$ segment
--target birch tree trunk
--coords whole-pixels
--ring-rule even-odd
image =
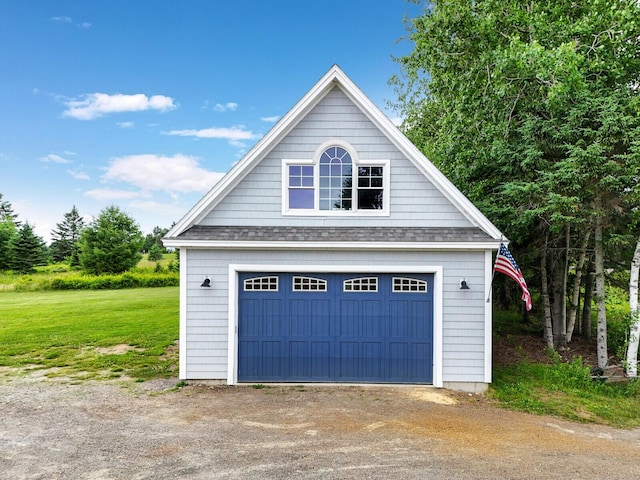
[[[597,204],[596,207],[595,232],[595,274],[597,310],[597,355],[598,367],[603,369],[607,366],[608,360],[607,337],[607,325],[605,295],[604,262],[603,233],[603,220],[601,216],[601,210]]]
[[[545,323],[544,324],[544,335],[547,348],[553,350],[554,348],[554,339],[552,315],[548,288],[547,265],[547,240],[545,240],[545,245],[541,261],[541,295],[543,303]]]
[[[630,329],[629,342],[626,357],[625,368],[627,377],[637,378],[638,353],[640,330],[640,318],[638,310],[638,282],[640,271],[640,238],[639,236],[636,246],[631,265],[629,288],[629,300],[632,323]]]
[[[564,351],[567,346],[567,328],[566,305],[566,292],[567,282],[566,261],[562,250],[558,250],[553,252],[553,269],[551,273],[551,292],[552,296],[551,301],[553,331],[554,347],[560,351]]]
[[[567,342],[570,343],[572,339],[573,332],[575,328],[576,319],[580,296],[580,289],[586,256],[586,252],[591,232],[589,229],[583,237],[581,242],[578,260],[575,268],[576,270],[572,288],[572,294],[567,315]]]
[[[581,330],[583,338],[588,340],[591,339],[591,329],[592,325],[591,314],[591,310],[593,297],[594,277],[593,271],[594,271],[593,259],[590,259],[587,268],[587,272],[585,278],[585,290],[583,302],[583,307],[581,317],[581,322],[582,326]]]

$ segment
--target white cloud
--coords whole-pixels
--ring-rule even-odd
[[[391,120],[395,126],[399,127],[402,126],[403,120],[401,117],[392,117]]]
[[[84,192],[84,195],[95,200],[106,202],[126,200],[134,199],[140,196],[139,192],[123,190],[105,189],[95,189]]]
[[[55,16],[50,18],[51,21],[58,23],[69,23],[67,24],[73,23],[73,19],[71,17],[65,16]],[[79,28],[84,29],[88,29],[92,28],[92,24],[88,22],[81,22],[74,24]]]
[[[277,115],[275,116],[265,117],[261,117],[261,121],[269,123],[273,123],[277,122],[280,118],[281,117]]]
[[[73,170],[67,170],[67,173],[72,177],[77,180],[90,180],[90,176],[87,173],[79,171]]]
[[[173,130],[165,133],[166,135],[189,136],[200,138],[211,138],[224,139],[236,142],[244,140],[252,140],[260,138],[263,134],[256,134],[249,130],[245,130],[243,126],[236,126],[229,128],[212,128],[196,130],[195,129]]]
[[[193,192],[206,192],[225,174],[217,172],[208,171],[200,166],[197,158],[178,154],[171,156],[167,156],[148,154],[127,156],[114,159],[108,167],[106,173],[101,177],[105,181],[116,181],[129,183],[145,191],[163,191],[171,194]]]
[[[71,163],[71,161],[60,156],[56,154],[49,154],[39,159],[43,162],[50,163],[48,162],[63,164]]]
[[[72,18],[71,18],[67,16],[53,16],[55,17],[51,17],[50,20],[55,22],[62,23],[72,23]]]
[[[213,107],[214,110],[220,112],[230,111],[234,111],[237,109],[238,105],[237,103],[232,102],[228,102],[224,104],[218,103]]]
[[[72,156],[77,155],[77,153],[72,151],[65,150],[63,153],[68,156]]]
[[[117,122],[116,125],[124,129],[133,128],[135,124],[131,121],[126,121],[128,122]]]
[[[152,109],[163,112],[177,108],[177,106],[172,98],[161,95],[156,95],[148,97],[144,94],[135,94],[131,95],[119,94],[110,95],[103,93],[93,93],[81,97],[81,99],[74,99],[64,102],[68,109],[63,112],[63,116],[74,118],[80,120],[91,120],[112,113],[143,111]]]

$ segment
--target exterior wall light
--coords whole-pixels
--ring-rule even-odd
[[[462,290],[466,290],[470,289],[470,288],[467,283],[466,279],[462,279],[460,282],[460,289]]]
[[[209,277],[205,277],[205,278],[201,285],[199,286],[207,288],[211,287],[211,279],[210,281]]]

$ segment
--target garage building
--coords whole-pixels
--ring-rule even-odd
[[[180,378],[187,380],[217,380],[229,383],[300,382],[423,384],[477,392],[485,390],[491,380],[491,312],[490,289],[493,251],[498,248],[502,236],[495,226],[431,163],[337,66],[333,66],[307,93],[168,233],[163,244],[180,249]]]

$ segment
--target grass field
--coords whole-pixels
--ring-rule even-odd
[[[138,380],[177,375],[177,349],[174,344],[178,338],[179,300],[178,287],[140,289],[84,291],[0,292],[0,366],[27,369],[46,369],[48,375],[63,375],[78,379],[131,377]]]
[[[0,291],[0,375],[18,375],[38,370],[49,376],[64,376],[74,380],[131,378],[138,381],[177,376],[178,358],[176,342],[179,334],[179,287],[160,287],[139,289],[51,291]],[[576,421],[602,423],[625,428],[640,427],[640,385],[637,381],[616,385],[607,385],[592,381],[588,368],[578,362],[545,364],[523,361],[494,368],[494,382],[488,395],[504,407],[533,413],[555,415]]]

